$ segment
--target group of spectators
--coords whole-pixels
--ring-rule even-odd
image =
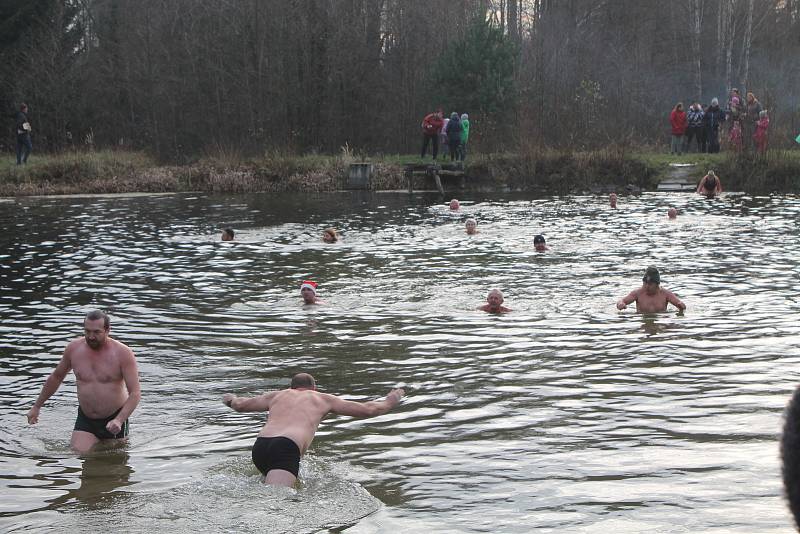
[[[762,154],[767,150],[767,133],[769,125],[769,118],[767,112],[751,91],[746,94],[746,101],[742,99],[739,90],[735,88],[731,90],[725,110],[721,109],[717,98],[713,98],[710,105],[704,109],[699,102],[693,102],[686,112],[682,102],[677,103],[670,115],[670,120],[672,137],[670,153],[681,155],[684,152],[692,152],[692,141],[696,141],[697,152],[715,153],[720,151],[721,125],[727,124],[726,135],[722,138],[732,150],[739,151],[746,149],[753,149]]]
[[[433,160],[437,160],[439,144],[443,147],[442,153],[445,158],[449,155],[450,161],[465,161],[470,128],[469,116],[465,113],[459,116],[457,112],[452,112],[449,118],[444,118],[442,110],[438,110],[425,116],[422,123],[423,139],[421,158],[425,157],[428,145],[432,143],[432,152]]]

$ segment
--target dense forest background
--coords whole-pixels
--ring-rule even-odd
[[[4,0],[0,5],[0,108],[9,118],[21,102],[28,102],[37,150],[116,146],[146,150],[166,161],[184,162],[205,154],[233,151],[242,154],[336,152],[346,145],[359,152],[405,153],[418,151],[422,116],[438,107],[471,115],[471,146],[486,150],[541,146],[585,148],[616,144],[637,146],[665,144],[669,138],[667,115],[677,101],[707,103],[716,95],[723,105],[730,87],[753,92],[771,114],[771,144],[787,146],[800,130],[800,0]],[[13,119],[7,118],[2,142],[9,151],[13,142]]]

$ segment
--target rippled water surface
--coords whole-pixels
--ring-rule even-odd
[[[712,202],[686,194],[623,197],[616,211],[601,197],[535,198],[511,195],[465,198],[455,215],[434,196],[334,194],[315,196],[147,196],[25,199],[0,202],[0,218],[6,230],[0,238],[0,401],[0,529],[5,531],[238,532],[662,532],[786,532],[793,527],[781,496],[778,444],[782,409],[798,379],[798,225],[800,201],[793,197],[749,197],[731,194]],[[112,335],[133,348],[139,363],[144,399],[132,417],[128,448],[80,458],[68,450],[76,411],[76,388],[72,374],[46,405],[36,426],[28,426],[24,416],[69,340],[80,335],[83,314],[97,306],[112,313]],[[301,470],[302,485],[295,491],[261,486],[248,454],[264,415],[233,413],[219,402],[225,391],[247,396],[283,386],[298,371],[312,372],[322,390],[356,400],[377,398],[399,383],[409,396],[394,412],[367,421],[334,416],[324,420]],[[687,302],[688,312],[644,316],[615,310],[615,300],[637,286],[650,263],[661,268],[662,284]],[[493,286],[503,290],[512,313],[495,317],[475,310]],[[319,281],[324,306],[301,307],[298,283],[307,277]],[[344,242],[327,246],[318,239],[323,226],[340,227]],[[544,233],[551,250],[542,254],[531,250],[533,234]],[[480,234],[466,237],[462,225],[468,216],[478,218]],[[218,242],[223,225],[237,229],[236,242]],[[681,211],[677,221],[666,220],[670,204]]]

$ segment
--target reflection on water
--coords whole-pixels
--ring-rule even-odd
[[[731,195],[710,202],[690,195],[651,194],[620,199],[619,210],[608,209],[606,197],[535,198],[507,195],[467,199],[456,214],[430,196],[335,194],[316,196],[195,196],[24,199],[0,204],[0,219],[8,230],[0,237],[0,423],[0,528],[9,530],[229,531],[304,532],[333,531],[640,532],[675,531],[785,532],[792,524],[781,500],[777,445],[782,408],[797,381],[798,199]],[[112,313],[112,334],[135,349],[139,362],[144,398],[132,419],[130,443],[125,449],[78,458],[67,449],[77,403],[72,375],[41,412],[39,425],[28,427],[24,416],[69,339],[80,334],[81,317],[92,306]],[[232,413],[219,400],[225,391],[248,395],[284,386],[293,372],[314,373],[322,390],[361,400],[376,398],[400,383],[410,395],[396,411],[368,421],[333,416],[324,421],[301,470],[302,485],[295,491],[261,486],[248,454],[264,415]],[[688,305],[686,315],[618,313],[613,304],[639,283],[646,265],[658,265],[663,284]],[[496,317],[476,311],[491,287],[502,288],[512,313]],[[301,307],[298,283],[317,279],[323,306]],[[318,239],[326,225],[342,229],[342,242],[328,245]],[[532,236],[543,233],[551,250],[543,255],[532,251]],[[467,237],[463,220],[476,217],[481,233]],[[223,225],[236,229],[235,242],[218,242]],[[669,205],[679,209],[677,221],[666,219]]]

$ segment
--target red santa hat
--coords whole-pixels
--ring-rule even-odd
[[[316,296],[317,288],[318,284],[316,282],[309,280],[304,280],[301,285],[301,291],[305,288],[306,288],[310,289]]]

